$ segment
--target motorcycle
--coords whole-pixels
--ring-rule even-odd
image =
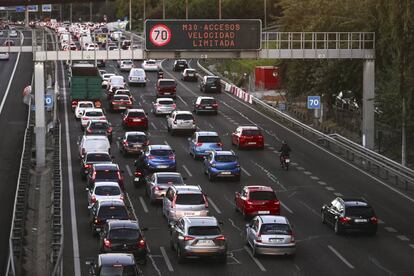
[[[280,160],[282,169],[285,169],[287,172],[289,169],[290,159],[289,155],[281,155]]]
[[[136,188],[137,188],[143,184],[144,183],[144,179],[145,177],[143,171],[142,171],[139,169],[137,167],[134,173],[133,183]]]
[[[163,79],[164,75],[164,72],[160,71],[162,72],[158,72],[158,79]]]

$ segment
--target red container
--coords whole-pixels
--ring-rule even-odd
[[[274,66],[257,66],[255,69],[255,85],[257,89],[268,90],[274,90],[279,88],[280,83],[279,72],[279,68]]]

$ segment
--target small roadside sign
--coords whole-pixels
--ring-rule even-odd
[[[319,96],[308,96],[307,104],[307,108],[310,109],[321,109],[321,97]]]
[[[15,8],[16,12],[25,12],[25,6],[16,6]]]
[[[45,108],[50,109],[54,108],[53,107],[53,95],[47,94],[45,96]]]
[[[43,4],[42,7],[42,12],[51,12],[52,10],[52,5],[50,4]]]
[[[38,5],[31,5],[27,6],[28,13],[29,12],[38,12]]]

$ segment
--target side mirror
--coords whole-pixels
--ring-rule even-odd
[[[245,224],[245,227],[248,228],[250,227],[250,224]]]
[[[182,176],[183,180],[187,180],[187,177],[183,177]]]
[[[143,232],[150,230],[146,227],[144,227],[140,229],[142,230],[140,231],[145,231]]]
[[[218,223],[219,225],[223,225],[225,223],[223,221],[219,221]]]

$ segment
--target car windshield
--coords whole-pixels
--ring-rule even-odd
[[[171,81],[167,80],[168,81],[159,81],[159,86],[163,87],[167,87],[176,86],[176,85],[175,81]]]
[[[130,112],[129,111],[128,116],[133,117],[145,117],[145,113],[144,112],[140,112],[132,111],[134,112]]]
[[[193,115],[191,114],[177,114],[175,118],[177,119],[175,120],[193,120]]]
[[[114,196],[122,194],[119,188],[120,187],[115,186],[99,186],[95,188],[95,194],[101,196]]]
[[[345,208],[346,212],[345,216],[358,217],[370,217],[374,216],[374,212],[372,208],[371,207],[363,206],[349,206]]]
[[[88,154],[87,156],[87,160],[86,160],[87,162],[102,161],[112,161],[110,156],[107,154]]]
[[[149,65],[155,65],[156,63],[156,61],[152,60],[146,61],[146,64]]]
[[[139,236],[139,232],[137,229],[125,228],[117,228],[119,229],[114,229],[110,230],[109,235],[109,239],[114,240],[138,240],[140,235]]]
[[[210,84],[219,82],[219,79],[217,78],[208,78],[205,80],[207,81],[205,82]]]
[[[259,130],[252,129],[250,130],[244,130],[242,131],[242,135],[247,136],[254,136],[261,135],[261,131]]]
[[[235,162],[237,159],[237,157],[233,155],[216,155],[215,157],[215,161],[220,162]]]
[[[128,213],[125,207],[123,206],[101,206],[99,210],[99,216],[101,219],[118,218],[123,219],[128,217]]]
[[[95,122],[91,123],[91,128],[96,129],[106,130],[108,127],[108,123],[106,122]]]
[[[91,103],[80,103],[79,106],[81,108],[89,108],[93,107],[93,104]]]
[[[116,265],[112,266],[105,266],[101,267],[99,276],[133,276],[137,275],[135,270],[134,266],[121,266]]]
[[[158,101],[159,104],[164,105],[170,105],[174,103],[173,101],[167,100],[162,100]]]
[[[103,115],[101,111],[89,111],[85,113],[85,116],[90,117],[99,117]]]
[[[182,177],[178,175],[159,175],[157,178],[158,185],[159,184],[184,184]]]
[[[203,104],[215,104],[216,102],[216,100],[214,99],[202,99],[200,103]]]
[[[96,171],[96,179],[118,179],[118,175],[116,170],[104,170],[100,171]]]
[[[264,224],[262,225],[260,230],[260,234],[265,235],[291,235],[292,233],[292,231],[289,225],[287,224],[272,223],[270,224]]]
[[[217,226],[196,226],[192,227],[189,227],[188,231],[188,235],[201,236],[211,236],[220,235],[221,233],[220,228]]]
[[[173,151],[171,150],[162,149],[159,149],[155,150],[151,150],[150,153],[151,155],[156,156],[166,156],[173,155]]]
[[[270,191],[256,191],[254,192],[250,192],[250,200],[275,200],[277,199],[275,193]]]
[[[219,137],[217,136],[199,136],[198,138],[198,142],[201,143],[217,143],[221,141]]]
[[[147,137],[144,135],[128,135],[127,137],[127,141],[133,143],[139,142],[141,143],[145,143],[143,142],[147,141]]]
[[[205,204],[204,198],[202,194],[177,194],[176,200],[176,204],[183,205],[200,205]]]

